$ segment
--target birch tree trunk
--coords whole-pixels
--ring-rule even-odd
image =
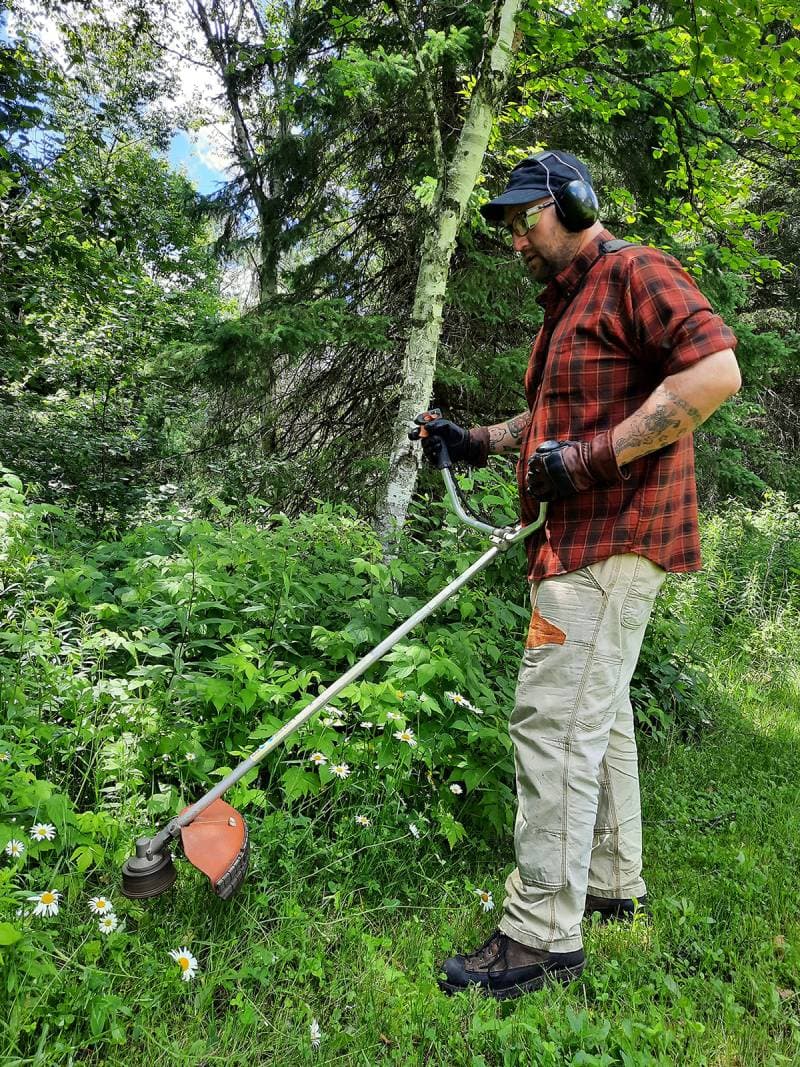
[[[404,355],[398,415],[394,426],[384,507],[377,524],[385,550],[389,546],[404,522],[418,473],[417,452],[407,438],[408,424],[414,415],[428,407],[432,389],[438,344],[441,332],[442,313],[451,259],[459,226],[479,174],[495,114],[504,93],[511,61],[516,19],[522,0],[495,0],[487,18],[486,54],[488,58],[476,82],[465,121],[452,158],[440,176],[432,223],[424,240],[415,293],[410,332]]]

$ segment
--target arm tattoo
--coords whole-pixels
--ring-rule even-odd
[[[624,434],[615,440],[615,449],[618,455],[629,449],[634,451],[638,456],[645,455],[665,447],[691,431],[703,421],[701,413],[686,400],[662,386],[661,393],[651,410],[632,416],[632,424]]]
[[[489,452],[497,453],[518,448],[521,439],[530,421],[530,412],[525,412],[506,421],[489,427]]]

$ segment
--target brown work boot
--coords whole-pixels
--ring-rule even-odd
[[[513,998],[541,988],[548,982],[570,982],[581,974],[586,963],[583,949],[562,953],[553,953],[528,947],[496,929],[481,946],[469,955],[459,955],[446,959],[440,967],[447,979],[439,979],[439,985],[446,993],[454,993],[476,985],[485,993],[497,999]]]
[[[635,915],[649,914],[646,894],[639,898],[605,898],[597,897],[587,894],[584,907],[584,919],[591,921],[593,915],[599,915],[599,923],[606,923],[610,921],[617,921],[628,922],[632,921]]]

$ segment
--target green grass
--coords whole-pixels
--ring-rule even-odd
[[[261,825],[252,814],[253,868],[242,893],[228,905],[213,898],[197,873],[181,864],[179,888],[161,899],[137,906],[115,896],[125,929],[102,944],[96,934],[61,928],[53,942],[59,977],[21,982],[3,1016],[2,1064],[101,1063],[122,1064],[436,1064],[475,1067],[499,1064],[741,1065],[800,1063],[800,925],[797,890],[800,879],[800,729],[797,713],[800,677],[792,660],[756,671],[747,657],[717,651],[707,726],[699,738],[645,741],[641,749],[647,876],[653,907],[652,924],[587,930],[588,966],[580,982],[499,1005],[468,994],[446,999],[435,986],[436,959],[478,944],[492,927],[494,916],[481,914],[473,887],[491,888],[498,903],[511,859],[510,842],[497,854],[463,841],[451,855],[426,834],[418,841],[401,831],[332,834],[314,819],[275,815]],[[167,951],[188,944],[201,963],[194,983],[181,983]],[[310,1046],[309,1025],[313,1017],[321,1024],[320,1049]],[[58,1007],[36,1023],[38,998]],[[81,900],[66,900],[64,913],[84,907]]]

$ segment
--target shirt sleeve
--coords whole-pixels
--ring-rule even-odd
[[[629,310],[634,324],[636,343],[642,357],[661,370],[665,377],[682,371],[717,351],[735,347],[738,341],[732,331],[712,309],[707,299],[683,267],[673,257],[652,250],[656,253],[631,257],[629,272]]]

